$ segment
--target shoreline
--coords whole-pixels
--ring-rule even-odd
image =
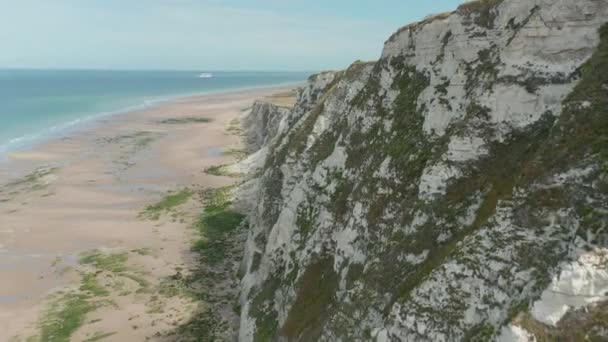
[[[251,86],[239,87],[231,89],[223,89],[204,92],[162,96],[143,100],[143,103],[133,105],[105,112],[94,113],[86,116],[49,127],[45,131],[26,135],[11,139],[0,145],[0,166],[8,161],[8,156],[13,153],[21,152],[33,149],[55,139],[60,139],[87,129],[94,129],[98,121],[117,116],[128,114],[132,112],[152,109],[158,106],[167,105],[173,102],[209,96],[238,93],[277,88],[295,88],[303,84],[304,80],[300,82],[288,82],[269,85]],[[27,141],[23,145],[19,145],[21,141]]]
[[[20,341],[44,333],[44,319],[58,314],[51,307],[70,307],[65,298],[95,306],[72,334],[79,341],[106,335],[103,341],[143,340],[147,338],[162,340],[165,333],[188,321],[200,305],[179,288],[172,288],[171,297],[162,291],[165,282],[197,270],[197,254],[191,251],[193,241],[200,239],[193,229],[202,211],[207,189],[220,189],[235,184],[238,178],[203,172],[210,167],[236,162],[242,147],[239,118],[254,101],[296,88],[291,85],[184,97],[148,108],[101,119],[92,127],[46,142],[35,148],[10,154],[8,164],[13,172],[0,172],[0,212],[4,221],[0,229],[0,278],[9,280],[0,284],[0,340]],[[150,216],[150,208],[161,208]]]

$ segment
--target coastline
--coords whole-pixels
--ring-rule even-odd
[[[95,124],[27,150],[11,153],[0,171],[0,213],[4,219],[0,231],[0,278],[9,280],[0,283],[0,340],[20,341],[39,334],[46,316],[54,314],[49,307],[69,305],[56,302],[69,295],[95,306],[72,334],[79,341],[106,335],[104,341],[163,339],[162,335],[190,318],[198,308],[196,301],[184,295],[168,296],[162,292],[162,281],[196,268],[197,256],[190,250],[198,235],[192,227],[202,211],[205,189],[227,187],[238,181],[236,177],[208,174],[205,169],[235,162],[242,153],[239,119],[255,100],[293,89],[296,85],[284,85],[175,98],[152,107],[100,118]],[[150,215],[151,208],[159,210]]]
[[[0,168],[6,161],[9,154],[17,152],[30,150],[42,145],[47,142],[74,134],[84,130],[93,129],[99,121],[119,115],[127,114],[132,112],[145,110],[186,99],[208,96],[227,94],[260,90],[278,88],[294,88],[303,84],[303,82],[285,82],[271,85],[248,86],[199,92],[153,97],[149,99],[140,99],[141,103],[128,106],[104,112],[100,112],[88,115],[82,117],[49,127],[43,132],[38,132],[29,134],[15,138],[0,144]]]

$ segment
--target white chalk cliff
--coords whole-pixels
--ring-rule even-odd
[[[357,62],[344,71],[315,74],[301,90],[295,108],[288,110],[257,102],[246,122],[248,141],[254,153],[245,163],[252,175],[240,190],[239,208],[247,212],[251,226],[245,248],[241,285],[239,341],[501,341],[608,340],[608,0],[483,0],[462,4],[456,11],[434,16],[402,28],[388,39],[378,62]]]

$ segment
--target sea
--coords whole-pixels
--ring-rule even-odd
[[[182,97],[273,86],[293,84],[304,81],[311,73],[307,72],[215,72],[193,71],[112,71],[90,70],[0,70],[0,158],[15,150],[26,149],[51,138],[61,136],[90,124],[103,117],[149,107],[163,102]]]

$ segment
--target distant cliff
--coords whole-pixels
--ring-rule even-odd
[[[300,92],[292,110],[257,102],[247,123],[247,137],[254,154],[243,164],[253,175],[240,190],[240,208],[248,213],[251,225],[243,265],[239,340],[244,341],[487,341],[608,340],[608,25],[608,0],[487,0],[466,3],[453,12],[434,16],[402,28],[387,40],[380,60],[372,63],[357,62],[344,71],[315,74]]]

